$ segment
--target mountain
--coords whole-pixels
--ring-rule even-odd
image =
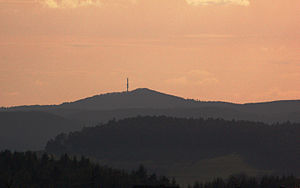
[[[300,100],[280,101],[257,103],[238,104],[223,102],[206,102],[187,99],[159,92],[145,88],[141,88],[128,92],[119,92],[103,94],[83,99],[77,101],[64,103],[59,105],[31,106],[20,106],[8,108],[3,108],[2,111],[43,111],[62,116],[69,119],[73,119],[94,125],[99,122],[105,122],[113,118],[119,119],[129,117],[134,117],[138,115],[165,115],[177,117],[203,117],[208,118],[208,117],[243,120],[260,121],[270,123],[289,121],[294,122],[300,122]]]
[[[55,108],[60,109],[66,109],[89,110],[106,110],[125,109],[142,108],[140,109],[149,108],[161,109],[174,108],[188,108],[197,107],[201,104],[204,104],[203,102],[187,99],[155,91],[150,89],[144,88],[140,88],[135,90],[127,92],[118,92],[102,94],[82,99],[72,102],[66,102],[59,105],[46,105],[42,106],[38,105],[30,106],[18,106],[9,108],[7,109],[14,110],[47,110]],[[209,104],[212,105],[219,102],[205,102],[205,104]],[[221,103],[226,104],[231,104],[229,103]]]
[[[162,93],[152,90],[145,88],[140,88],[129,92],[111,93],[99,95],[84,99],[69,103],[65,103],[60,106],[63,108],[81,109],[90,110],[108,110],[121,109],[144,108],[153,108],[157,109],[162,108],[177,108],[197,106],[198,102],[191,100],[186,100],[182,98]]]
[[[52,138],[58,134],[64,132],[68,132],[77,130],[81,128],[81,126],[78,122],[66,119],[62,117],[48,113],[44,112],[24,112],[16,111],[14,112],[0,112],[0,150],[4,150],[6,149],[22,151],[27,150],[42,150],[45,146],[48,140]]]
[[[157,117],[140,117],[124,119],[119,121],[110,121],[106,124],[101,125],[94,127],[85,128],[81,131],[73,132],[69,134],[61,134],[47,143],[46,151],[57,154],[69,153],[75,155],[85,155],[97,160],[110,165],[121,165],[117,167],[125,168],[136,167],[139,163],[148,164],[146,165],[170,176],[176,175],[176,172],[185,172],[184,176],[197,176],[198,179],[202,179],[201,175],[213,172],[212,177],[219,176],[220,171],[227,171],[234,166],[237,166],[232,173],[245,172],[248,168],[251,173],[261,173],[288,174],[300,175],[300,136],[300,124],[283,123],[271,126],[263,123],[244,121],[229,121],[218,119],[196,119],[176,118],[161,116]],[[229,169],[224,169],[224,167],[230,161]],[[204,169],[207,164],[212,165],[208,168]],[[202,164],[196,168],[197,164]]]
[[[278,122],[284,122],[288,121],[295,122],[300,122],[300,101],[278,101],[262,103],[242,104],[237,104],[222,102],[206,102],[187,99],[167,94],[144,88],[126,92],[121,92],[102,94],[72,102],[65,103],[58,105],[50,105],[20,106],[0,109],[0,149],[14,149],[21,150],[26,149],[37,150],[42,148],[47,140],[61,132],[68,132],[73,131],[82,126],[94,126],[101,122],[104,123],[112,119],[120,119],[139,116],[158,116],[163,115],[172,117],[191,118],[221,118],[227,120],[245,120],[265,122],[270,124]]]

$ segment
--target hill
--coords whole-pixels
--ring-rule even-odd
[[[46,147],[46,151],[58,154],[67,153],[79,155],[83,154],[95,158],[100,161],[113,165],[127,166],[128,168],[136,166],[136,163],[145,163],[163,173],[167,172],[167,175],[172,175],[180,168],[185,168],[187,164],[204,164],[200,161],[221,158],[224,156],[231,156],[240,158],[241,160],[233,160],[231,166],[237,162],[250,170],[250,169],[263,172],[269,172],[281,174],[287,173],[300,174],[300,163],[299,159],[300,153],[300,125],[287,123],[270,125],[246,121],[227,121],[219,119],[196,119],[174,118],[161,116],[159,117],[144,117],[130,118],[118,121],[111,121],[106,124],[88,128],[85,128],[81,131],[68,134],[60,134],[54,140],[50,140]],[[193,169],[195,173],[201,174],[201,168],[197,169]],[[245,168],[240,170],[244,172]]]
[[[26,150],[41,150],[46,145],[47,141],[55,136],[60,133],[74,131],[83,127],[75,121],[72,121],[59,116],[44,112],[29,112],[13,111],[11,112],[0,112],[0,150],[8,149],[21,151]]]
[[[196,118],[201,117],[206,117],[221,118],[229,120],[235,119],[240,120],[261,121],[266,123],[283,122],[287,121],[296,122],[300,122],[300,100],[288,101],[278,101],[261,103],[237,104],[222,102],[206,102],[187,99],[159,92],[145,88],[141,88],[128,92],[117,92],[98,95],[72,102],[64,103],[59,105],[33,106],[20,106],[8,108],[2,108],[2,111],[43,111],[65,117],[65,118],[77,120],[94,125],[99,122],[105,122],[113,118],[120,119],[128,117],[134,117],[138,115],[164,115],[176,117],[192,117]]]
[[[222,102],[206,102],[187,99],[159,92],[145,88],[141,88],[128,92],[117,92],[98,95],[72,102],[65,103],[58,105],[47,105],[19,106],[7,108],[0,108],[0,140],[1,142],[0,149],[13,149],[21,150],[26,149],[37,150],[42,148],[47,140],[61,132],[68,132],[73,131],[82,126],[94,126],[100,123],[105,123],[112,119],[118,120],[131,117],[142,116],[165,116],[185,118],[220,118],[228,120],[244,120],[264,122],[271,124],[275,122],[300,122],[300,101],[278,101],[262,103],[242,104],[237,104]]]

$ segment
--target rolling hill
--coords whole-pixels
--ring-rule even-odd
[[[46,141],[60,132],[68,132],[73,131],[80,127],[87,126],[94,126],[100,123],[105,123],[112,119],[120,119],[139,116],[158,116],[163,115],[172,117],[189,118],[221,118],[227,120],[242,120],[257,121],[271,124],[278,122],[300,122],[300,101],[278,101],[261,103],[243,104],[237,104],[222,102],[206,102],[187,99],[159,92],[145,88],[141,88],[128,92],[119,92],[103,94],[83,99],[77,101],[64,103],[59,105],[50,105],[20,106],[5,108],[0,108],[0,149],[28,149],[35,150],[42,149]]]
[[[60,134],[56,138],[49,141],[46,147],[46,151],[51,153],[60,154],[67,153],[75,155],[84,155],[89,156],[101,162],[120,168],[135,168],[140,162],[160,172],[169,175],[179,176],[178,172],[186,171],[185,175],[192,173],[200,179],[206,178],[205,174],[210,173],[210,177],[220,176],[220,171],[227,175],[225,170],[229,170],[232,173],[248,172],[256,175],[264,173],[285,174],[291,174],[300,175],[300,157],[300,124],[283,123],[271,126],[263,123],[244,121],[229,121],[218,119],[197,119],[175,118],[162,116],[156,117],[148,117],[150,116],[124,119],[119,121],[111,121],[106,124],[93,127],[85,128],[81,131],[73,132],[69,134]],[[178,177],[183,180],[187,178]]]
[[[43,111],[55,114],[70,119],[79,120],[86,123],[91,121],[93,126],[99,122],[105,122],[113,118],[120,119],[128,117],[134,117],[138,115],[165,115],[177,117],[207,117],[221,118],[229,120],[234,119],[241,120],[260,121],[268,123],[272,123],[289,121],[294,122],[300,122],[300,100],[266,102],[261,103],[238,104],[223,102],[206,102],[187,99],[159,92],[145,88],[141,88],[128,92],[117,92],[98,95],[72,102],[67,102],[59,105],[33,106],[20,106],[0,109],[3,111]]]

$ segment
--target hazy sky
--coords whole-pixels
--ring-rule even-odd
[[[0,0],[0,106],[6,106],[28,104],[55,104],[107,92],[126,90],[126,77],[130,78],[131,89],[145,87],[184,97],[205,100],[219,100],[239,103],[288,99],[300,99],[300,0],[295,0]]]

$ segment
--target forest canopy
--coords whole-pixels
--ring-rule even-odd
[[[129,162],[140,161],[167,161],[171,163],[178,163],[181,161],[196,161],[200,159],[206,159],[235,153],[243,157],[246,162],[257,168],[271,170],[280,174],[287,173],[300,174],[300,165],[299,161],[300,151],[300,125],[287,122],[286,123],[270,125],[258,122],[242,121],[229,121],[221,119],[197,119],[177,118],[161,116],[157,117],[148,116],[144,117],[129,118],[117,121],[113,120],[105,124],[101,124],[95,127],[84,128],[80,131],[74,132],[67,134],[61,134],[47,143],[46,151],[50,153],[61,154],[66,153],[90,156],[100,160],[125,161]]]
[[[72,157],[66,154],[62,155],[57,159],[52,155],[45,153],[41,155],[34,152],[16,152],[4,151],[0,153],[0,188],[9,187],[15,188],[19,187],[26,188],[92,188],[100,187],[107,188],[130,188],[135,185],[150,185],[155,186],[159,185],[170,186],[176,186],[176,182],[164,176],[158,176],[155,174],[148,174],[144,166],[141,165],[138,169],[131,172],[111,168],[93,163],[87,158],[82,156],[81,158]]]
[[[114,169],[96,164],[92,162],[86,157],[77,158],[65,154],[57,158],[46,153],[41,154],[33,152],[16,152],[4,151],[0,153],[0,188],[20,187],[25,188],[100,188],[160,188],[179,188],[174,178],[170,179],[164,176],[158,176],[155,174],[149,174],[146,168],[142,165],[136,170],[129,172],[122,170]],[[233,175],[226,179],[218,178],[208,182],[195,182],[191,185],[188,185],[188,188],[281,188],[294,188],[300,185],[300,180],[293,176],[265,176],[260,178],[250,177],[243,174]]]

